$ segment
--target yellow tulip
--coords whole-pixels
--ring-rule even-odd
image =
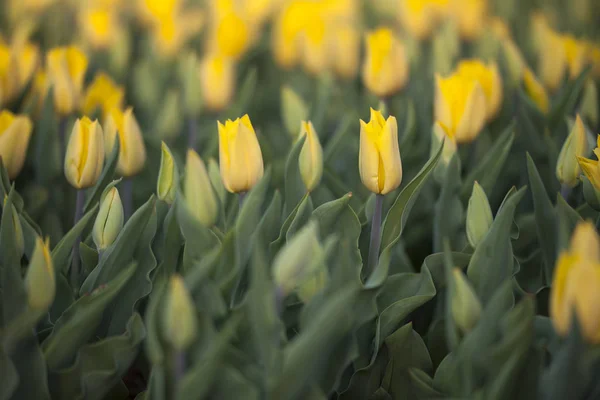
[[[164,311],[163,326],[164,337],[176,351],[182,351],[188,348],[192,344],[196,337],[197,333],[197,321],[196,312],[193,300],[185,285],[183,278],[179,275],[173,275],[170,280]]]
[[[478,38],[483,32],[486,26],[487,18],[487,0],[451,0],[450,8],[454,11],[453,15],[458,25],[460,36],[466,40],[473,40]]]
[[[221,54],[234,60],[238,60],[248,48],[252,41],[253,33],[251,28],[246,20],[238,13],[233,10],[215,18],[213,22],[212,28],[209,34],[208,43],[208,51]]]
[[[600,46],[596,45],[597,46],[591,46],[591,50],[589,55],[590,59],[590,61],[592,64],[592,72],[596,78],[600,78]]]
[[[271,36],[273,53],[276,62],[280,67],[287,68],[291,68],[298,62],[300,58],[299,35],[310,18],[310,14],[312,10],[309,3],[301,1],[292,1],[285,5],[278,14],[276,18]]]
[[[557,178],[560,183],[569,187],[575,187],[579,182],[579,178],[581,171],[580,167],[577,161],[577,157],[585,157],[589,151],[586,129],[581,118],[577,114],[575,122],[571,130],[562,147],[558,157],[556,168],[556,174]]]
[[[562,336],[567,335],[573,322],[574,311],[583,336],[589,342],[595,344],[600,343],[600,310],[597,306],[600,301],[600,240],[592,222],[581,222],[576,227],[572,237],[569,250],[562,253],[557,262],[550,297],[550,315],[556,331]]]
[[[436,83],[434,105],[435,120],[440,122],[444,127],[450,137],[451,137],[458,143],[470,142],[475,139],[483,127],[487,114],[485,93],[480,83],[476,80],[458,74],[454,74],[446,78],[436,74],[435,79]]]
[[[133,109],[129,107],[124,112],[117,108],[112,109],[109,114],[105,124],[105,142],[106,154],[110,155],[118,135],[119,139],[120,149],[119,157],[116,172],[124,177],[131,177],[137,175],[144,167],[146,160],[146,152],[142,134],[137,121],[133,113]]]
[[[401,0],[398,6],[400,22],[403,26],[411,35],[420,40],[429,37],[440,19],[447,14],[450,0]]]
[[[395,37],[391,29],[387,28],[380,28],[367,34],[366,39],[366,59],[363,65],[362,74],[363,81],[366,87],[373,93],[378,96],[383,97],[390,95],[399,90],[405,85],[408,78],[408,71],[409,67],[404,47],[400,41]]]
[[[19,43],[12,47],[17,68],[18,82],[18,91],[20,92],[29,82],[39,64],[39,49],[37,46],[30,43]]]
[[[50,307],[54,299],[56,291],[54,267],[49,247],[49,239],[43,240],[38,236],[35,241],[35,246],[25,278],[25,287],[27,295],[29,307],[35,310],[45,311]]]
[[[204,22],[204,13],[192,10],[182,14],[175,14],[165,18],[153,26],[153,37],[156,48],[159,55],[164,58],[170,58],[175,56],[192,36],[196,34],[202,29]]]
[[[10,111],[4,110],[0,112],[0,156],[10,179],[15,179],[20,172],[24,164],[26,154],[32,130],[32,123],[28,116],[20,115],[13,115]]]
[[[457,65],[456,73],[463,76],[468,79],[474,79],[478,81],[482,88],[486,99],[486,120],[491,120],[496,116],[500,109],[503,98],[503,93],[502,80],[496,63],[492,62],[487,65],[479,60],[474,59],[472,60],[463,60]]]
[[[526,68],[526,64],[524,59],[519,49],[516,44],[512,40],[507,38],[502,40],[502,47],[505,58],[507,62],[509,81],[512,85],[519,85],[523,78],[524,72]]]
[[[586,42],[578,40],[571,35],[563,35],[562,38],[563,44],[565,51],[566,61],[569,72],[569,77],[573,79],[577,78],[582,72],[588,61],[589,48]]]
[[[75,122],[69,141],[64,162],[64,172],[67,179],[71,185],[77,189],[84,189],[93,186],[98,179],[102,171],[104,160],[104,146],[102,129],[97,120],[91,121],[88,117],[83,117]]]
[[[113,109],[122,107],[125,93],[123,87],[116,84],[107,74],[100,72],[96,76],[85,92],[82,109],[84,114],[91,115],[99,108],[102,110],[103,118],[107,117],[109,112]]]
[[[328,69],[330,62],[329,62],[331,55],[330,50],[327,23],[323,16],[315,14],[305,28],[300,38],[301,57],[304,67],[309,73],[317,75],[323,73]]]
[[[227,120],[224,125],[218,122],[219,145],[219,161],[222,180],[225,187],[229,192],[234,193],[246,192],[252,188],[260,179],[263,175],[264,171],[263,159],[259,143],[255,132],[248,115],[244,116],[233,121]]]
[[[83,35],[87,42],[89,42],[94,49],[105,49],[114,44],[118,37],[116,34],[119,29],[118,18],[114,8],[95,6],[90,7],[83,7],[79,16],[79,23]]]
[[[525,67],[523,71],[523,80],[525,91],[529,97],[538,107],[543,113],[548,113],[550,107],[549,100],[548,96],[545,89],[542,85],[537,79],[533,73],[529,68]]]
[[[46,57],[47,63],[47,72],[54,90],[54,96],[55,108],[58,113],[64,116],[69,114],[79,106],[84,78],[88,65],[88,61],[86,56],[82,51],[75,47],[69,47],[54,48],[48,52]]]
[[[137,0],[137,7],[138,15],[142,20],[142,21],[148,24],[152,24],[159,23],[171,17],[180,11],[182,0]]]
[[[600,163],[598,160],[594,160],[579,156],[578,155],[577,159],[582,170],[585,175],[596,189],[596,190],[600,190]],[[593,151],[597,158],[600,159],[600,135],[598,135],[597,140],[597,147]]]
[[[545,86],[550,90],[555,91],[559,88],[566,73],[568,71],[570,80],[576,78],[583,70],[589,60],[590,49],[588,44],[584,41],[577,39],[571,35],[565,35],[557,33],[549,28],[540,29],[538,54],[539,72],[540,76]]]
[[[235,65],[231,60],[221,55],[215,54],[208,54],[200,61],[199,73],[201,92],[204,102],[205,107],[212,111],[219,111],[225,108],[229,105],[235,89]]]
[[[310,122],[302,121],[301,128],[300,137],[306,137],[305,141],[301,150],[299,157],[299,167],[302,179],[308,192],[313,191],[318,185],[321,179],[323,170],[323,159],[322,148],[317,134],[311,121]]]
[[[394,190],[401,184],[402,178],[402,166],[399,149],[396,117],[390,116],[386,121],[381,113],[371,108],[370,113],[370,119],[369,124],[360,119],[361,130],[360,135],[359,170],[362,182],[370,191],[379,194],[386,194]]]
[[[203,161],[194,150],[189,149],[187,153],[186,162],[186,168],[183,187],[185,203],[191,215],[201,224],[207,227],[212,227],[215,223],[218,216],[218,205],[216,195],[212,187],[210,179],[205,165]]]
[[[334,30],[333,35],[334,36],[333,43],[333,70],[341,77],[347,79],[351,79],[355,77],[358,71],[360,59],[360,35],[357,29],[350,25],[342,25]]]
[[[0,40],[0,105],[5,104],[12,96],[12,91],[11,89],[14,84],[16,74],[11,61],[11,53],[10,48],[6,45]]]

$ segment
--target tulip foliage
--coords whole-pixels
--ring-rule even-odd
[[[547,2],[491,0],[154,0],[26,1],[0,0],[0,400],[41,399],[498,399],[596,399],[600,390],[600,35],[594,1]]]

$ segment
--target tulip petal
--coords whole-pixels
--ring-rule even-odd
[[[486,98],[479,82],[474,81],[470,90],[460,119],[456,131],[456,143],[469,142],[475,139],[485,124],[486,112]]]

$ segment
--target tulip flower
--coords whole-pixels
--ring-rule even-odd
[[[273,55],[278,65],[283,68],[291,68],[300,60],[300,42],[298,36],[303,30],[306,23],[310,18],[311,14],[314,10],[310,3],[301,1],[291,1],[283,6],[275,19],[273,30],[271,36],[273,51]]]
[[[16,61],[18,80],[18,89],[17,94],[28,84],[39,64],[39,50],[37,46],[26,42],[24,43],[18,43],[12,47],[13,55]]]
[[[201,93],[204,101],[204,105],[210,110],[217,111],[224,109],[230,102],[235,89],[235,65],[231,60],[223,56],[215,54],[207,54],[200,63],[199,72]]]
[[[38,236],[35,241],[35,246],[25,278],[25,286],[29,307],[35,310],[46,311],[51,305],[54,299],[56,291],[55,275],[52,258],[49,247],[49,239],[43,240]]]
[[[242,117],[235,120],[236,121],[227,120],[225,124],[218,122],[219,146],[219,159],[221,175],[225,188],[232,193],[248,192],[260,179],[263,175],[264,171],[263,159],[259,143],[257,139],[255,131],[247,114]]]
[[[399,18],[402,25],[411,35],[420,40],[429,37],[440,19],[448,13],[449,0],[401,0],[398,7],[399,13]]]
[[[327,31],[327,22],[323,16],[317,13],[308,21],[300,38],[300,44],[302,63],[306,70],[311,74],[318,75],[326,71],[329,67],[331,54],[330,38]]]
[[[357,29],[350,25],[344,25],[335,29],[333,33],[334,38],[333,41],[334,45],[333,68],[336,73],[341,77],[347,79],[351,79],[355,77],[358,70],[360,58],[360,36]]]
[[[118,37],[117,33],[121,28],[118,24],[118,16],[115,9],[104,5],[98,5],[94,6],[83,6],[79,15],[79,24],[83,35],[87,42],[95,49],[105,49],[114,44]]]
[[[481,85],[477,80],[457,74],[453,74],[446,78],[436,74],[435,79],[436,83],[434,105],[435,120],[440,122],[447,131],[449,136],[453,137],[457,143],[469,142],[475,139],[483,127],[487,114],[485,93]]]
[[[232,9],[230,9],[225,12],[213,16],[212,27],[209,33],[208,42],[208,52],[220,54],[233,60],[238,60],[248,48],[253,39],[253,33],[246,19],[239,13]]]
[[[363,65],[362,76],[364,85],[373,93],[378,96],[383,97],[388,96],[399,90],[405,85],[408,78],[408,71],[409,67],[403,44],[394,36],[394,34],[390,28],[380,28],[367,34],[366,39],[366,59]]]
[[[9,46],[5,45],[1,40],[0,43],[0,105],[4,104],[8,102],[12,96],[12,85],[14,85],[15,78],[16,76],[16,72],[14,68],[12,68],[11,61],[11,52]]]
[[[186,168],[183,187],[185,203],[192,216],[201,224],[207,227],[211,227],[215,224],[218,214],[218,205],[216,196],[211,184],[209,176],[203,161],[194,150],[189,149],[187,153],[186,164]]]
[[[317,134],[311,121],[308,122],[302,121],[300,136],[306,138],[299,156],[299,168],[303,182],[308,192],[313,191],[319,183],[321,179],[323,170],[323,159],[322,148]]]
[[[482,88],[486,99],[486,118],[488,121],[493,119],[499,112],[503,97],[502,80],[496,63],[492,62],[487,65],[480,61],[474,59],[472,60],[464,60],[459,63],[456,69],[456,73],[463,76],[468,79],[474,79],[478,81]]]
[[[0,104],[5,104],[18,96],[23,89],[28,83],[38,65],[39,53],[38,47],[32,44],[22,41],[18,41],[9,46],[0,41]]]
[[[164,336],[168,343],[177,351],[182,351],[188,348],[192,344],[196,337],[197,333],[197,320],[195,308],[193,300],[185,285],[183,278],[179,275],[173,275],[170,280],[167,295],[164,312],[163,327]]]
[[[174,15],[179,12],[182,4],[182,0],[137,0],[137,6],[138,16],[145,24],[157,24]]]
[[[596,190],[600,190],[600,161],[596,160],[589,159],[578,155],[577,159],[580,166],[583,172],[592,184]],[[597,147],[593,151],[597,158],[600,159],[600,135],[598,135],[597,140]]]
[[[115,241],[123,226],[124,222],[124,212],[120,196],[116,187],[112,187],[108,192],[104,194],[100,201],[100,208],[95,220],[92,232],[92,238],[98,250],[101,251],[107,248]]]
[[[537,79],[533,73],[529,68],[525,67],[523,71],[523,80],[525,91],[529,97],[537,106],[543,113],[548,113],[550,107],[549,100],[548,96],[545,89],[542,85]]]
[[[580,222],[576,227],[571,239],[570,247],[560,255],[555,269],[550,298],[550,317],[557,332],[562,336],[566,336],[570,330],[575,314],[583,336],[589,342],[593,344],[600,343],[600,310],[597,306],[600,301],[600,239],[593,224],[589,222]]]
[[[161,142],[161,162],[157,184],[157,197],[168,204],[173,204],[179,183],[179,174],[178,169],[171,152],[168,146],[163,142]]]
[[[465,40],[471,41],[478,38],[483,32],[486,26],[487,16],[487,0],[450,0],[450,7],[453,12],[453,16],[458,25],[460,36]]]
[[[49,51],[46,56],[48,76],[53,87],[55,108],[58,113],[64,116],[69,114],[78,107],[81,100],[81,95],[84,77],[88,66],[88,61],[86,56],[82,51],[75,47],[67,47],[55,48]]]
[[[10,179],[16,178],[20,172],[24,164],[26,154],[32,130],[32,123],[29,117],[21,115],[13,115],[10,111],[4,110],[0,112],[0,156]]]
[[[361,130],[360,135],[359,170],[362,182],[371,192],[378,194],[386,194],[396,189],[400,184],[402,180],[402,167],[399,148],[397,130],[397,122],[395,117],[390,116],[386,121],[381,113],[371,108],[370,113],[370,119],[369,124],[360,119]]]
[[[582,120],[577,114],[574,125],[564,143],[558,157],[556,169],[556,175],[560,183],[572,188],[578,184],[581,171],[579,164],[577,161],[578,157],[585,157],[589,151],[586,130]]]
[[[102,128],[96,119],[92,122],[88,117],[83,117],[75,122],[67,147],[64,163],[64,172],[67,179],[71,185],[77,189],[82,189],[90,187],[94,185],[100,176],[103,166],[104,160],[104,145]]]
[[[202,29],[204,22],[204,13],[193,10],[180,14],[174,14],[166,17],[158,23],[154,25],[152,30],[154,42],[157,51],[160,56],[164,58],[170,58],[175,56],[182,48],[188,40]]]
[[[109,155],[112,151],[113,147],[118,135],[120,146],[120,152],[116,172],[124,177],[131,177],[137,175],[144,167],[146,160],[146,151],[141,131],[137,121],[133,113],[133,109],[129,107],[124,112],[117,108],[113,108],[109,113],[105,126],[105,137],[104,135],[106,154]]]
[[[472,193],[468,203],[466,222],[466,228],[467,238],[472,248],[476,248],[477,246],[485,236],[491,227],[493,220],[492,211],[487,197],[484,190],[477,181],[475,181],[473,187]]]
[[[93,115],[97,108],[101,109],[103,114],[103,118],[106,119],[110,111],[114,108],[122,108],[125,93],[123,87],[116,84],[107,74],[100,72],[96,76],[85,92],[82,109],[84,114],[89,115]]]

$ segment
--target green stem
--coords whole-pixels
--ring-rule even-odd
[[[124,216],[124,220],[127,221],[131,217],[133,208],[133,183],[132,178],[125,178],[122,183],[122,191],[121,191],[123,202]]]
[[[81,234],[76,239],[72,249],[73,259],[72,257],[71,278],[71,285],[73,290],[78,291],[79,287],[80,265],[80,259],[79,248],[81,240]],[[81,218],[83,214],[84,207],[85,201],[85,191],[81,189],[77,191],[76,206],[74,220],[74,225],[78,223]]]
[[[240,192],[238,193],[239,207],[239,211],[241,211],[244,201],[248,192]]]
[[[369,276],[376,267],[378,263],[379,258],[379,254],[381,242],[381,226],[383,202],[383,195],[379,194],[376,194],[375,203],[375,207],[372,220],[370,242],[368,260],[368,264],[367,272],[366,276]]]
[[[195,119],[192,117],[188,117],[187,122],[187,134],[188,148],[193,149],[191,150],[196,150],[197,136],[197,127]]]
[[[176,350],[174,354],[174,383],[175,383],[173,387],[174,391],[174,399],[177,392],[178,384],[183,378],[185,374],[186,366],[186,356],[185,351],[181,350]]]

